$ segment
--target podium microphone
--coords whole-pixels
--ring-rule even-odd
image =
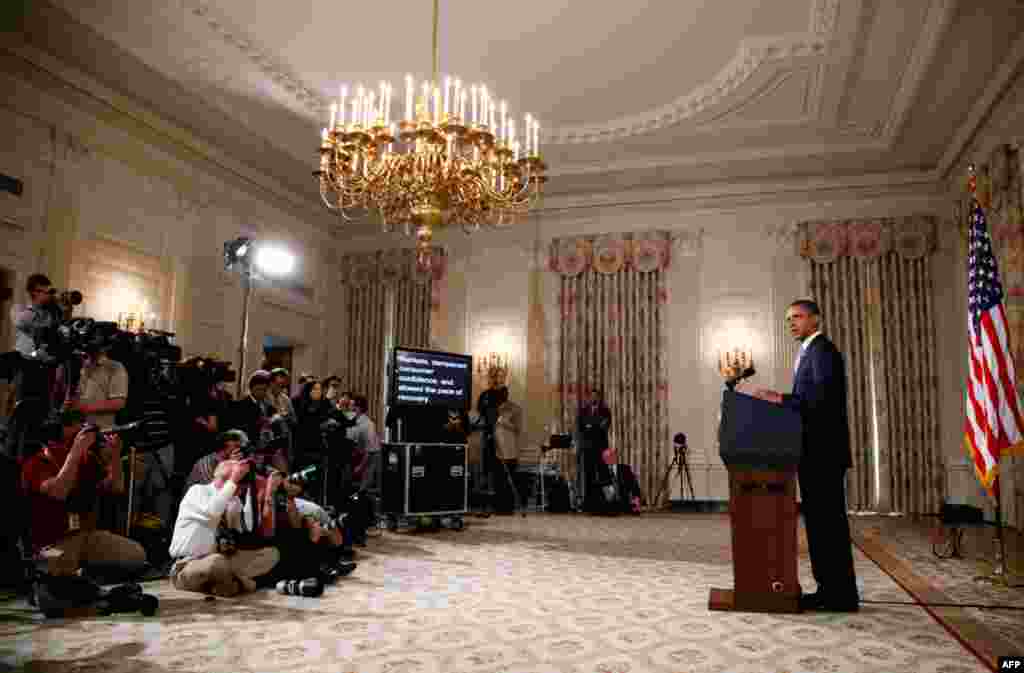
[[[745,379],[754,376],[756,372],[753,367],[747,367],[744,371],[733,378],[727,380],[726,385],[729,390],[733,390],[735,388],[736,384]]]

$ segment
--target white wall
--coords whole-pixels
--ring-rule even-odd
[[[300,259],[299,279],[314,291],[311,299],[272,289],[257,290],[252,307],[248,362],[250,371],[261,362],[263,337],[269,333],[306,346],[297,350],[296,367],[322,372],[340,368],[340,351],[324,335],[344,324],[337,307],[336,248],[318,205],[260,183],[260,178],[218,156],[197,151],[204,143],[62,64],[48,64],[42,54],[36,63],[0,50],[0,88],[6,92],[0,114],[0,172],[24,180],[24,195],[0,197],[0,266],[13,271],[15,286],[20,287],[29,273],[43,271],[61,288],[103,277],[118,277],[102,290],[106,297],[88,297],[83,309],[112,308],[111,296],[131,296],[136,289],[128,285],[150,282],[123,270],[140,262],[167,283],[169,290],[152,326],[175,331],[186,354],[213,353],[235,360],[241,331],[241,292],[238,277],[223,271],[222,243],[244,233],[287,244]],[[114,252],[84,264],[81,253],[81,241],[105,241]]]
[[[790,229],[799,221],[922,214],[948,215],[947,201],[940,195],[898,196],[887,198],[843,198],[832,193],[825,201],[808,194],[804,203],[775,203],[731,209],[694,211],[670,204],[646,206],[585,208],[563,213],[544,214],[520,225],[467,237],[460,233],[443,233],[436,238],[448,247],[451,256],[447,302],[450,330],[436,346],[479,355],[495,347],[514,356],[511,395],[525,402],[530,442],[541,440],[548,415],[525,384],[530,359],[552,355],[526,352],[530,277],[538,262],[533,251],[557,236],[665,229],[700,241],[694,250],[675,249],[669,276],[670,309],[668,326],[671,432],[687,433],[697,499],[726,500],[728,483],[716,447],[717,411],[722,386],[715,360],[725,332],[751,334],[759,382],[781,390],[790,386],[794,349],[783,329],[782,317],[790,301],[805,295],[808,266],[797,254]],[[958,371],[948,366],[937,373],[941,393],[943,446],[947,455],[960,456],[959,419],[947,411],[958,406]],[[937,331],[947,331],[960,275],[937,272]],[[557,277],[541,270],[550,348],[557,329]],[[354,241],[352,246],[370,248],[396,244],[395,238]],[[940,339],[940,362],[949,363],[956,359],[946,356],[957,344]],[[945,250],[936,261],[937,270],[945,266]],[[678,497],[678,479],[673,484],[673,497]]]

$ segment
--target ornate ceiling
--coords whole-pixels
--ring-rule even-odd
[[[977,102],[1006,84],[1023,58],[1024,6],[1015,0],[754,0],[596,3],[561,0],[524,0],[514,3],[442,1],[441,70],[486,83],[522,111],[542,119],[542,144],[553,176],[548,194],[565,197],[681,186],[833,179],[863,180],[866,173],[932,181],[956,159],[978,118]],[[129,91],[258,168],[311,192],[318,130],[326,123],[328,102],[342,82],[400,80],[407,71],[423,76],[429,68],[431,0],[409,0],[383,5],[312,0],[296,3],[256,3],[246,0],[58,0],[32,32],[32,42],[86,68],[113,87]]]

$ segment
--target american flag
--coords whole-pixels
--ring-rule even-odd
[[[998,495],[998,463],[1000,455],[1024,440],[1024,428],[1016,386],[1016,379],[1003,300],[1004,295],[983,209],[975,200],[970,226],[968,272],[968,320],[969,354],[965,416],[965,443],[974,463],[976,474],[988,493],[994,497]]]

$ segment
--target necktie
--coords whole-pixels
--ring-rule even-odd
[[[794,376],[798,370],[807,345],[802,344],[795,362],[794,367]]]

